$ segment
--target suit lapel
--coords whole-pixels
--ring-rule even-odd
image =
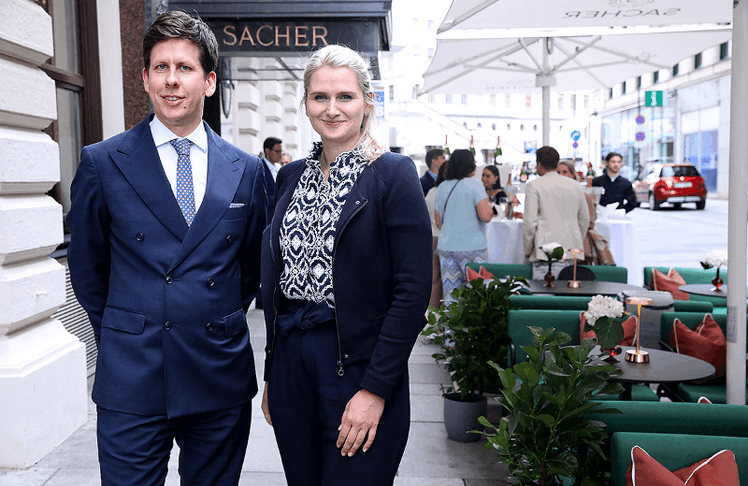
[[[181,241],[185,238],[188,228],[184,218],[174,197],[169,183],[167,179],[151,134],[148,117],[128,133],[123,141],[111,155],[114,162],[133,188],[157,218]]]
[[[215,227],[224,215],[233,200],[247,163],[240,159],[238,154],[224,141],[220,138],[205,124],[208,140],[208,171],[207,184],[205,196],[183,241],[180,250],[172,264],[171,269],[176,266],[200,244]],[[241,201],[248,204],[252,201]]]

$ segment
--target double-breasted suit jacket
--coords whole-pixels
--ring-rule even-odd
[[[72,205],[66,221],[71,233],[68,259],[74,292],[89,317],[100,344],[92,399],[103,408],[134,414],[178,416],[226,409],[246,403],[257,393],[254,363],[245,313],[259,286],[260,241],[265,219],[264,170],[258,158],[243,152],[219,138],[206,124],[208,144],[208,172],[205,196],[191,226],[186,224],[160,162],[147,119],[131,130],[83,149],[80,164],[71,187]]]

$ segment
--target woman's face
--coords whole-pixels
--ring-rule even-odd
[[[370,111],[370,107],[365,102],[363,93],[359,86],[354,72],[346,67],[335,68],[328,66],[322,66],[312,74],[309,82],[306,106],[308,115],[313,128],[320,136],[325,146],[333,145],[343,151],[351,150],[356,147],[360,137],[364,115]]]
[[[575,175],[571,173],[568,167],[564,164],[558,164],[556,171],[561,175],[564,176],[574,179],[575,179]]]
[[[486,189],[492,189],[494,184],[498,180],[498,176],[495,176],[489,169],[485,168],[483,171],[481,179],[482,179],[483,184]]]

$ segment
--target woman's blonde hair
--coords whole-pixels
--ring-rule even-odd
[[[559,161],[558,165],[563,165],[567,167],[567,169],[571,172],[572,176],[575,181],[578,181],[578,177],[575,166],[571,161],[562,160],[564,161]]]
[[[361,127],[361,136],[358,143],[357,150],[362,158],[371,163],[386,151],[374,138],[372,132],[375,106],[373,98],[373,91],[366,61],[356,51],[341,45],[329,45],[314,52],[306,65],[303,76],[304,95],[301,104],[305,108],[312,74],[321,67],[326,66],[336,68],[345,67],[349,69],[355,74],[359,87],[363,94],[364,101],[370,107],[368,115],[365,114]]]

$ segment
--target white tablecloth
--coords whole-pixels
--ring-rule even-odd
[[[643,275],[638,252],[638,236],[633,221],[627,220],[596,221],[595,228],[610,242],[610,250],[617,265],[628,268],[628,283],[632,285],[643,286]],[[490,263],[524,263],[522,228],[523,221],[518,219],[512,220],[501,220],[495,217],[491,222],[487,223],[486,228],[488,259]]]

